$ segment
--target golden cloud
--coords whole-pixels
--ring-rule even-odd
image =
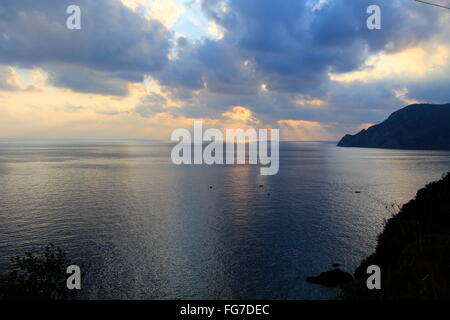
[[[369,82],[387,78],[403,78],[401,79],[424,77],[434,73],[438,73],[449,67],[450,47],[442,44],[436,44],[425,47],[419,47],[409,48],[397,53],[392,54],[382,53],[372,56],[366,61],[365,66],[362,70],[353,72],[337,74],[338,73],[329,73],[329,79],[333,81],[342,82],[351,82],[356,81],[365,82]]]

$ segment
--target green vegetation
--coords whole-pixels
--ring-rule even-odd
[[[64,300],[73,299],[78,290],[68,290],[66,286],[66,282],[68,275],[66,272],[68,266],[72,264],[64,251],[50,243],[42,252],[26,252],[24,256],[11,259],[14,264],[14,269],[0,274],[0,299],[15,300]]]
[[[347,299],[386,299],[390,300],[407,299],[450,299],[450,172],[442,180],[428,184],[425,188],[419,190],[415,198],[403,206],[398,213],[388,220],[383,231],[379,236],[375,253],[362,262],[355,272],[355,280],[343,286],[340,298]],[[379,265],[382,273],[381,279],[382,285],[382,290],[368,290],[366,286],[367,275],[366,270],[369,265]]]

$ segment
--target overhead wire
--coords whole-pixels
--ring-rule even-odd
[[[445,6],[440,4],[430,2],[421,0],[414,0],[414,1],[429,5],[442,8],[447,9],[449,9],[450,11],[450,7]]]

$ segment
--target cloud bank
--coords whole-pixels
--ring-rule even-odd
[[[383,119],[391,112],[413,101],[450,102],[449,52],[450,39],[446,31],[450,19],[447,11],[406,0],[307,0],[206,0],[183,4],[171,1],[157,8],[143,1],[98,0],[59,1],[53,0],[3,0],[0,5],[0,91],[15,91],[18,87],[13,70],[43,70],[47,75],[47,85],[56,88],[68,89],[73,92],[130,99],[132,86],[142,83],[146,86],[124,114],[115,107],[109,112],[103,108],[98,114],[119,116],[132,114],[146,121],[163,116],[173,121],[200,118],[228,123],[236,113],[249,115],[254,125],[284,127],[290,138],[296,136],[329,139]],[[209,23],[207,30],[212,36],[195,39],[184,35],[177,23],[193,13],[188,10],[196,4],[203,19]],[[65,10],[70,3],[82,7],[82,30],[67,31]],[[366,26],[367,6],[379,5],[382,11],[382,30],[369,30]]]

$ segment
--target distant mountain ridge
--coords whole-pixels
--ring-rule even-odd
[[[363,130],[357,134],[353,135],[345,135],[338,144],[339,147],[387,148],[390,149],[407,149],[430,150],[450,150],[450,104],[413,104],[394,112],[384,122]]]

